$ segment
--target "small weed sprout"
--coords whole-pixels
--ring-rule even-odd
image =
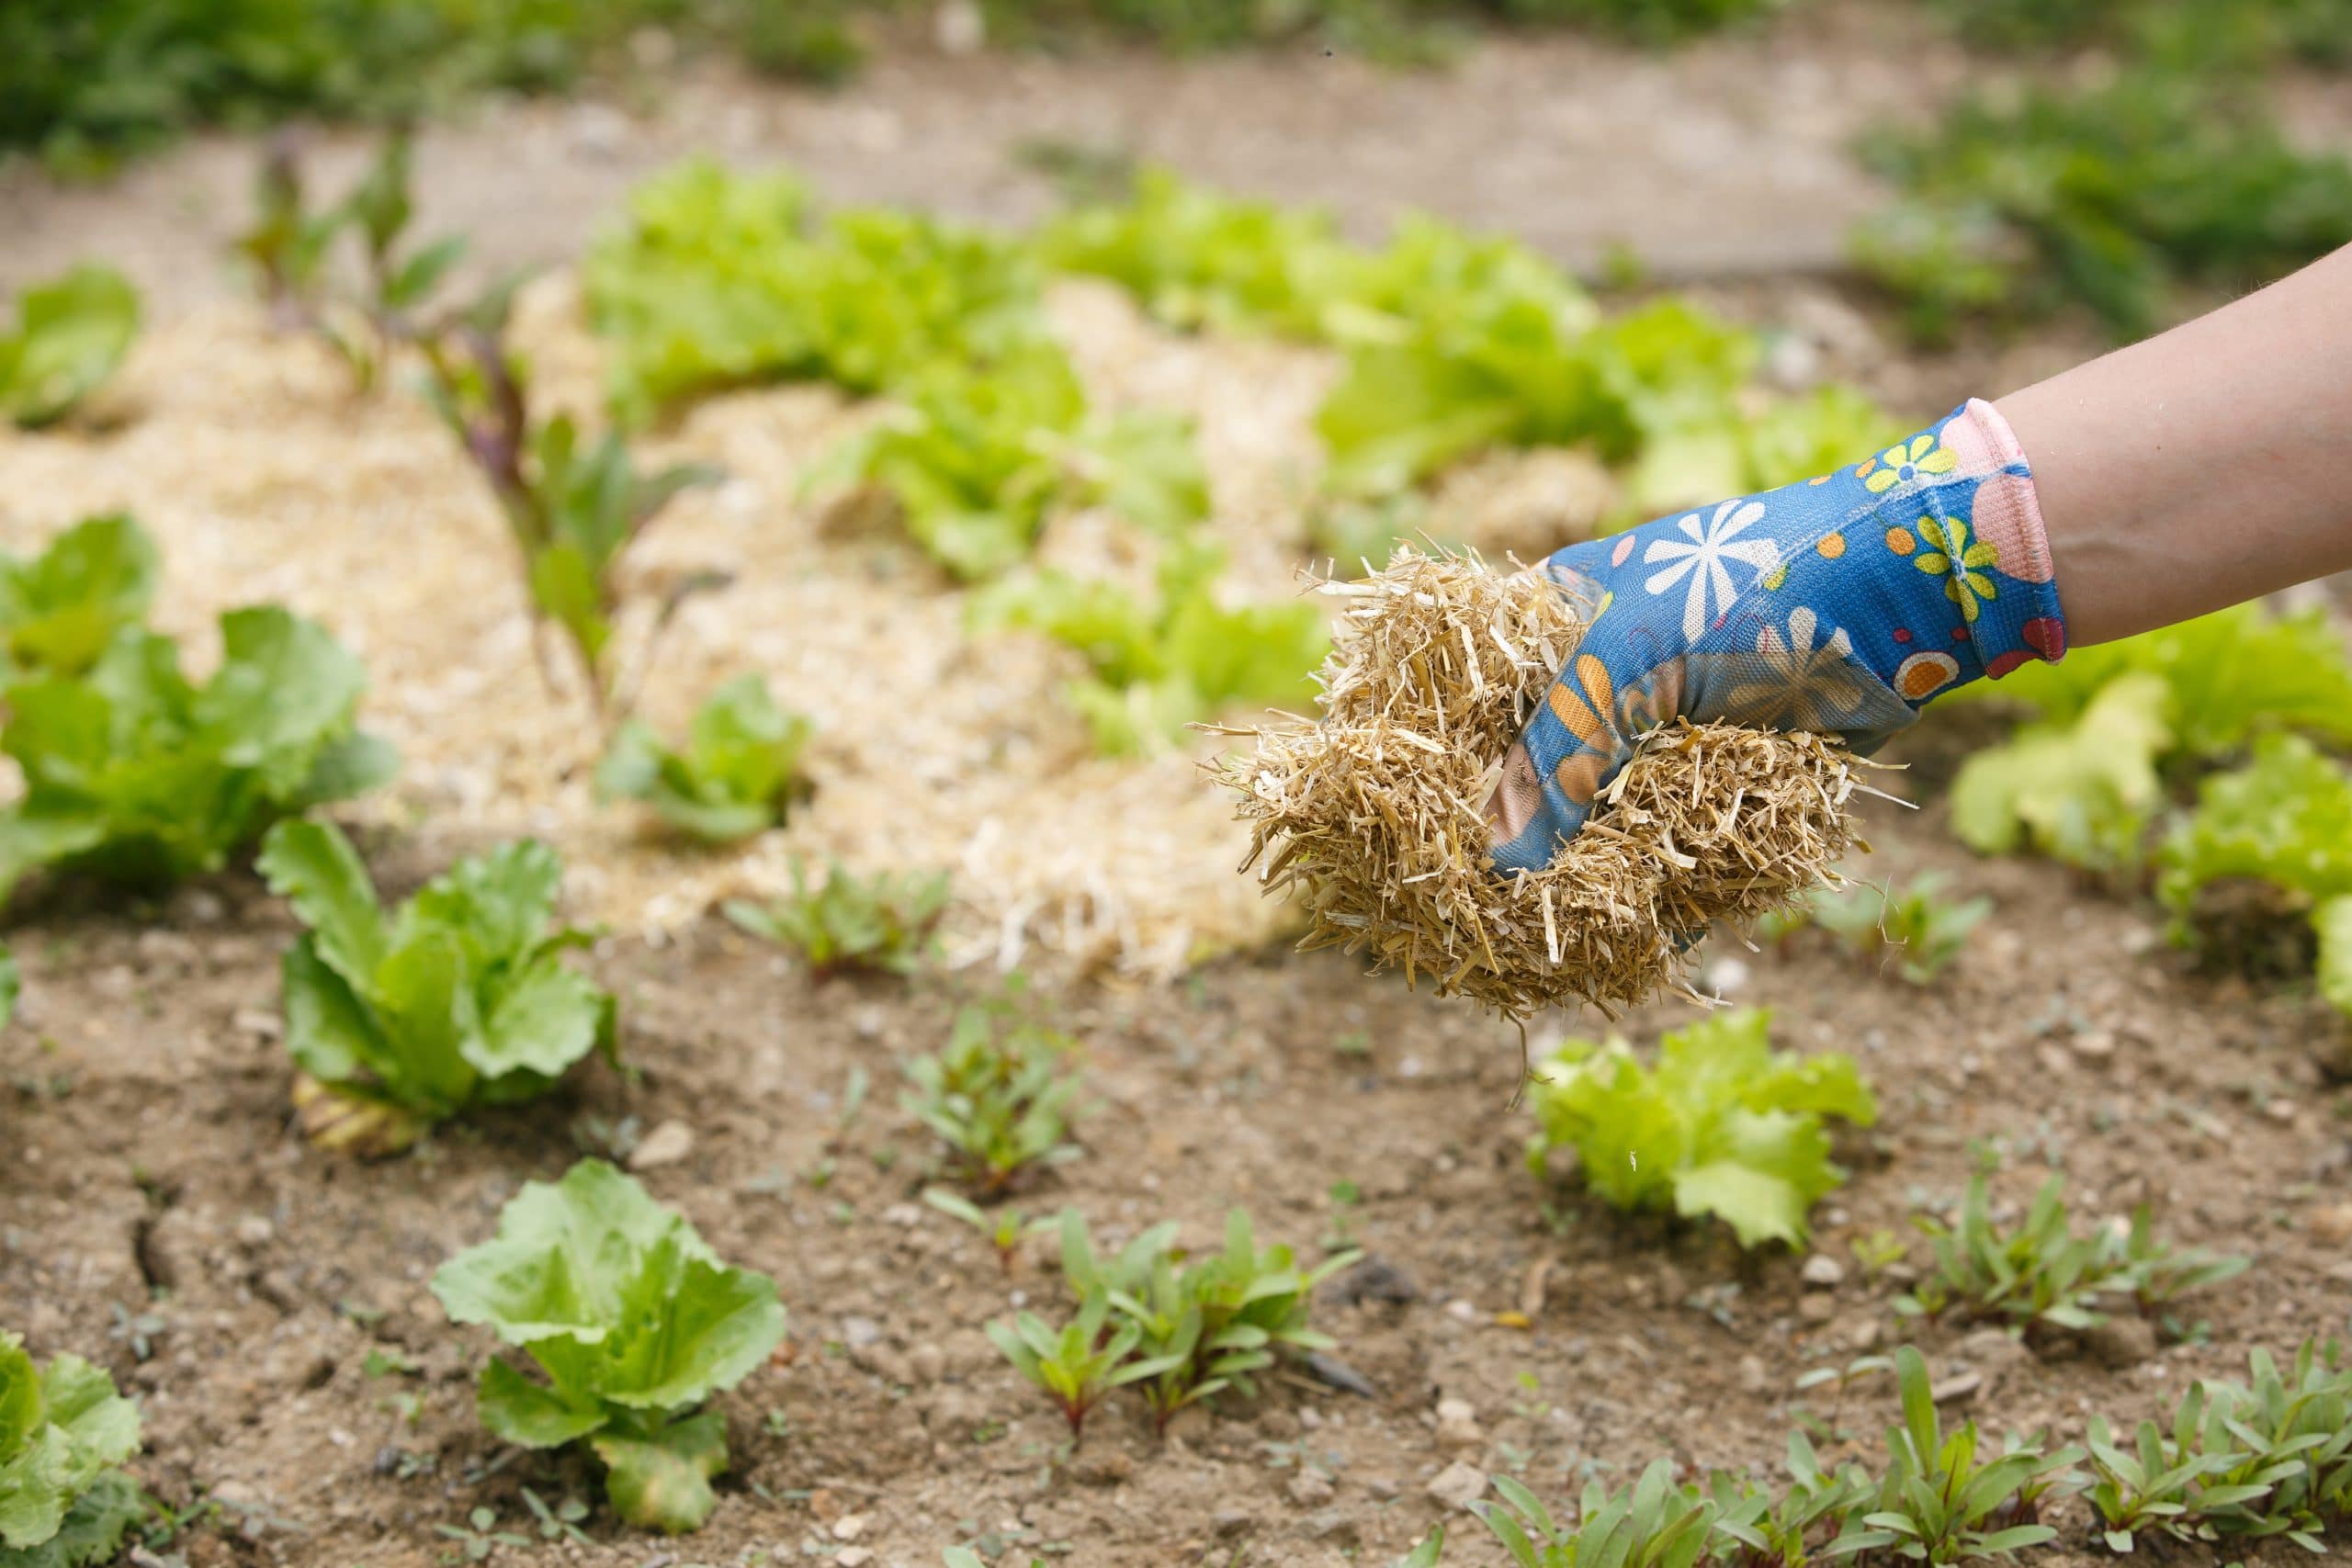
[[[1022,1243],[1030,1235],[1050,1228],[1048,1221],[1029,1219],[1018,1207],[1006,1206],[991,1213],[956,1192],[942,1188],[930,1188],[922,1194],[926,1204],[969,1225],[984,1238],[997,1253],[1001,1266],[1009,1273]]]
[[[1916,1222],[1929,1239],[1933,1258],[1929,1273],[1894,1304],[1901,1314],[1936,1319],[1956,1307],[1972,1319],[2004,1319],[2028,1328],[2086,1329],[2106,1320],[2101,1298],[2122,1295],[2151,1313],[2186,1293],[2233,1277],[2247,1267],[2247,1259],[2174,1248],[2154,1235],[2151,1217],[2144,1207],[2136,1213],[2127,1234],[2102,1227],[2085,1236],[2073,1235],[2064,1197],[2064,1177],[2054,1173],[2042,1184],[2018,1229],[2003,1234],[1991,1221],[1988,1178],[1982,1171],[1971,1179],[1956,1226],[1923,1215]]]
[[[718,687],[694,714],[684,745],[672,749],[647,724],[632,719],[621,724],[595,773],[595,791],[600,799],[631,798],[648,805],[665,825],[693,839],[714,844],[741,840],[785,822],[791,802],[808,791],[799,762],[812,727],[805,717],[778,708],[761,676],[747,673]]]
[[[514,288],[512,282],[485,295],[458,321],[423,342],[429,367],[428,393],[444,420],[489,483],[517,547],[537,628],[552,623],[574,651],[593,712],[602,727],[626,719],[668,626],[685,599],[725,583],[720,574],[693,572],[672,583],[657,604],[630,670],[625,670],[615,644],[624,604],[622,569],[629,548],[679,493],[719,477],[708,465],[681,464],[641,474],[621,436],[609,431],[592,446],[569,414],[536,415],[526,366],[504,343]],[[553,689],[558,684],[540,648],[542,676]]]
[[[1072,1038],[1037,1024],[1024,1013],[1015,991],[959,1010],[945,1046],[906,1066],[910,1087],[901,1096],[901,1107],[933,1131],[946,1147],[948,1168],[956,1179],[985,1197],[1005,1193],[1035,1168],[1076,1158],[1080,1151],[1068,1136],[1080,1080],[1065,1067],[1077,1047]]]
[[[811,887],[804,862],[796,856],[792,863],[793,890],[763,905],[732,899],[723,907],[727,918],[746,931],[800,952],[816,978],[861,970],[910,976],[933,951],[933,935],[948,904],[947,873],[879,873],[862,878],[837,863],[830,864],[823,881]]]
[[[1858,887],[1840,894],[1817,890],[1810,903],[1811,922],[1838,936],[1848,946],[1867,955],[1889,947],[1897,951],[1895,972],[1913,986],[1930,986],[1962,952],[1970,933],[1993,912],[1992,901],[1981,897],[1955,903],[1942,896],[1947,878],[1932,873],[1917,877],[1901,896]]]
[[[499,1517],[495,1508],[482,1506],[471,1509],[463,1525],[435,1524],[435,1532],[456,1543],[456,1548],[468,1562],[484,1562],[501,1547],[528,1547],[531,1543],[527,1538],[513,1531],[498,1529]]]

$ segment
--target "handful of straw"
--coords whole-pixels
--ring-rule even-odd
[[[1254,832],[1249,858],[1267,891],[1295,890],[1310,919],[1303,948],[1340,946],[1484,1004],[1519,1021],[1544,1008],[1588,1000],[1611,1015],[1668,988],[1692,995],[1685,975],[1690,946],[1717,919],[1745,922],[1840,879],[1832,868],[1852,842],[1853,759],[1840,745],[1815,736],[1679,721],[1651,733],[1598,802],[1591,818],[1543,871],[1500,874],[1491,866],[1486,807],[1508,750],[1582,635],[1577,605],[1539,572],[1494,573],[1476,556],[1431,555],[1404,546],[1385,570],[1361,581],[1323,585],[1351,600],[1320,676],[1322,717],[1251,730],[1257,750],[1215,766]]]

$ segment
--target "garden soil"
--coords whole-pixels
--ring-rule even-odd
[[[693,853],[588,794],[594,747],[577,694],[547,690],[495,509],[430,414],[404,392],[355,400],[315,347],[271,338],[213,262],[253,149],[218,141],[147,165],[110,192],[11,187],[7,268],[120,246],[156,298],[149,333],[81,427],[0,440],[0,537],[20,549],[88,511],[132,508],[165,550],[158,620],[200,647],[220,608],[277,598],[326,622],[370,667],[366,722],[402,746],[401,781],[343,813],[393,895],[503,835],[537,833],[565,854],[569,911],[605,927],[590,962],[620,998],[625,1071],[594,1066],[553,1100],[448,1128],[413,1156],[365,1167],[310,1152],[290,1134],[276,971],[291,920],[242,869],[130,909],[59,889],[11,913],[27,996],[0,1043],[0,1323],[105,1362],[146,1411],[141,1478],[168,1501],[213,1505],[178,1546],[192,1564],[429,1565],[459,1555],[472,1509],[529,1540],[499,1557],[629,1566],[809,1562],[927,1568],[959,1540],[1009,1564],[1383,1564],[1446,1520],[1457,1565],[1501,1561],[1459,1501],[1485,1475],[1511,1473],[1554,1499],[1668,1453],[1692,1466],[1774,1464],[1801,1406],[1870,1453],[1894,1406],[1883,1379],[1799,1393],[1802,1374],[1915,1338],[1955,1416],[2075,1440],[2090,1413],[2133,1420],[2255,1348],[2345,1330],[2352,1295],[2352,1093],[2325,1075],[2346,1056],[2343,1023],[2297,989],[2197,975],[2167,947],[2152,904],[2038,863],[1974,861],[1952,844],[1937,801],[1980,716],[1939,719],[1895,752],[1915,811],[1871,800],[1854,875],[1895,882],[1937,868],[1999,909],[1941,983],[1923,991],[1813,935],[1759,952],[1719,934],[1700,966],[1702,989],[1775,1009],[1780,1044],[1852,1051],[1881,1094],[1881,1122],[1841,1146],[1854,1180],[1820,1208],[1812,1254],[1739,1255],[1719,1230],[1623,1219],[1524,1169],[1521,1039],[1509,1025],[1286,946],[1283,914],[1233,872],[1247,838],[1187,755],[1101,763],[1057,695],[1073,656],[1023,634],[967,635],[961,600],[882,524],[800,489],[807,464],[872,413],[816,388],[751,391],[703,403],[650,447],[729,470],[660,522],[638,564],[646,586],[710,568],[733,581],[687,604],[646,691],[647,716],[670,728],[716,679],[753,669],[819,726],[815,796],[786,828],[732,852]],[[428,227],[479,227],[493,260],[583,238],[628,179],[692,146],[800,157],[830,189],[1019,220],[1043,199],[1008,154],[1020,137],[1125,130],[1228,182],[1294,197],[1443,190],[1409,171],[1446,166],[1474,220],[1537,228],[1563,254],[1617,236],[1608,209],[1555,213],[1544,182],[1577,193],[1577,158],[1504,175],[1367,118],[1432,126],[1557,75],[1723,114],[1735,45],[1651,61],[1549,43],[1480,51],[1454,76],[1390,82],[1348,62],[1248,137],[1217,107],[1281,81],[1272,63],[1023,62],[985,106],[976,62],[915,55],[834,98],[718,84],[646,109],[504,107],[427,142]],[[1050,1258],[996,1258],[976,1235],[918,1201],[934,1150],[897,1102],[900,1063],[941,1042],[955,1005],[1019,964],[1085,1050],[1084,1156],[1019,1195],[1032,1213],[1073,1205],[1111,1239],[1172,1217],[1200,1244],[1241,1203],[1267,1237],[1367,1253],[1318,1304],[1343,1371],[1290,1368],[1155,1435],[1131,1401],[1105,1406],[1080,1448],[981,1337],[991,1316],[1059,1302]],[[469,1387],[489,1341],[447,1325],[425,1282],[527,1179],[553,1178],[584,1150],[625,1156],[729,1258],[773,1274],[793,1315],[787,1348],[725,1397],[734,1463],[709,1529],[670,1543],[589,1517],[583,1540],[542,1544],[523,1497],[596,1499],[586,1462],[502,1449],[478,1428]],[[1902,1269],[1866,1272],[1851,1246],[1956,1194],[1989,1149],[2011,1209],[2055,1166],[2086,1224],[2150,1203],[2175,1239],[2255,1258],[2162,1335],[2137,1322],[2029,1348],[1988,1329],[1898,1321]],[[1101,288],[1059,287],[1054,313],[1098,397],[1198,414],[1237,593],[1289,591],[1317,462],[1305,423],[1332,366],[1310,351],[1170,338]],[[710,914],[712,899],[780,885],[795,853],[954,873],[946,961],[911,984],[810,978]],[[1889,356],[1868,319],[1827,284],[1714,262],[1691,253],[1722,305],[1779,327],[1781,372],[1857,374],[1921,417],[2081,349],[2045,341],[1937,363]],[[1476,541],[1531,551],[1600,509],[1606,479],[1555,457],[1484,465],[1456,479],[1441,506]],[[552,392],[592,405],[599,366],[561,271],[528,294],[520,333]],[[1677,197],[1675,224],[1842,221],[1844,125],[1823,108],[1821,207]],[[1048,558],[1133,570],[1100,518],[1057,526]],[[1843,82],[1838,41],[1780,33],[1768,58]],[[1318,112],[1351,159],[1319,164],[1293,116]],[[1696,1015],[1670,1001],[1624,1021],[1643,1043]],[[1533,1049],[1601,1021],[1544,1015]],[[2086,1514],[2057,1520],[2083,1562]]]

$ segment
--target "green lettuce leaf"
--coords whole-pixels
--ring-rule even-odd
[[[384,1101],[430,1122],[474,1106],[535,1098],[593,1050],[611,1047],[614,1010],[611,998],[558,957],[585,933],[552,927],[561,866],[547,847],[526,840],[460,861],[388,917],[359,858],[337,828],[321,823],[288,820],[266,838],[256,866],[309,930],[283,961],[283,998],[288,1051],[303,1072],[344,1096]],[[414,1122],[401,1122],[404,1136],[413,1137]]]
[[[1570,1041],[1537,1069],[1532,1101],[1542,1129],[1529,1151],[1539,1169],[1545,1149],[1572,1146],[1589,1190],[1621,1210],[1671,1209],[1687,1217],[1713,1216],[1730,1224],[1744,1247],[1773,1241],[1802,1244],[1812,1203],[1844,1181],[1822,1120],[1833,1116],[1865,1127],[1875,1122],[1876,1103],[1850,1058],[1838,1053],[1803,1058],[1770,1048],[1768,1012],[1746,1008],[1718,1014],[1663,1037],[1656,1067],[1645,1067],[1625,1043]]]
[[[7,678],[30,673],[73,677],[87,672],[122,628],[141,622],[152,599],[159,570],[158,552],[142,529],[127,514],[88,518],[53,539],[39,557],[27,560],[0,553],[0,637],[5,637]]]
[[[2287,891],[2307,908],[2352,893],[2352,773],[2300,736],[2269,736],[2258,741],[2246,766],[2203,780],[2195,811],[2177,824],[2162,847],[2159,894],[2178,917],[2187,915],[2199,888],[2215,880],[2240,877],[2258,879]]]
[[[2319,937],[2317,971],[2319,989],[2323,998],[2337,1010],[2352,1016],[2352,896],[2339,896],[2324,904],[2313,915]]]
[[[2024,703],[2051,725],[2077,721],[2111,683],[2127,675],[2151,675],[2164,683],[2168,737],[2160,759],[2211,758],[2242,749],[2261,734],[2290,729],[2336,740],[2352,740],[2352,662],[2343,639],[2321,611],[2277,615],[2259,604],[2247,604],[2120,641],[2074,649],[2060,663],[2030,662],[1998,682],[1980,682],[1953,694],[1962,699]]]
[[[178,646],[167,637],[126,627],[81,677],[49,676],[19,684],[9,693],[13,715],[0,743],[25,773],[26,795],[0,816],[0,897],[28,871],[48,865],[122,884],[153,886],[215,870],[272,821],[315,802],[324,760],[349,744],[365,676],[359,663],[320,627],[276,607],[235,611],[220,618],[223,660],[200,687],[181,674]]]
[[[1952,827],[1962,841],[1981,853],[2009,853],[2029,847],[2076,866],[2107,870],[2138,864],[2146,826],[2163,798],[2156,763],[2169,742],[2168,694],[2160,677],[2137,671],[2109,682],[2075,720],[2026,726],[2005,743],[1978,751],[1962,766],[1950,791]]]
[[[549,1380],[543,1390],[503,1363],[492,1362],[482,1376],[479,1400],[485,1425],[507,1440],[545,1448],[587,1437],[608,1467],[608,1491],[616,1508],[630,1522],[672,1531],[697,1529],[712,1506],[707,1479],[725,1469],[724,1425],[718,1413],[688,1414],[713,1393],[733,1386],[763,1362],[783,1337],[786,1315],[771,1279],[723,1265],[682,1216],[656,1203],[636,1181],[602,1161],[585,1160],[555,1184],[527,1183],[502,1214],[496,1238],[448,1260],[431,1286],[455,1323],[485,1325],[505,1343],[526,1350]]]
[[[111,268],[87,265],[76,267],[52,282],[26,290],[19,299],[16,330],[0,333],[0,410],[23,427],[37,427],[60,418],[111,375],[128,350],[139,324],[139,299],[130,282]]]
[[[1227,706],[1306,701],[1313,694],[1312,676],[1329,649],[1328,622],[1312,601],[1227,607],[1213,592],[1223,557],[1209,546],[1187,545],[1169,551],[1157,575],[1157,596],[1148,603],[1119,584],[1047,570],[1007,580],[973,601],[970,619],[979,627],[1012,626],[1035,629],[1080,652],[1090,665],[1091,677],[1070,685],[1066,694],[1090,723],[1098,750],[1110,756],[1161,750],[1182,737],[1185,724],[1212,718]]]
[[[36,1550],[58,1537],[84,1497],[117,1466],[139,1451],[141,1424],[135,1405],[118,1395],[108,1375],[78,1358],[62,1354],[39,1371],[17,1336],[0,1331],[0,1550]],[[113,1510],[110,1490],[98,1498],[95,1517],[85,1513],[76,1534],[93,1536]],[[66,1556],[61,1548],[57,1561],[88,1561]]]
[[[641,721],[624,724],[596,771],[598,796],[644,801],[669,827],[710,843],[735,841],[783,823],[793,795],[803,786],[798,763],[812,728],[807,719],[776,706],[762,677],[747,673],[718,687],[693,716],[685,747],[673,750]]]

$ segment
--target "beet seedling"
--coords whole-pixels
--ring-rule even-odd
[[[1111,1322],[1112,1303],[1106,1292],[1095,1290],[1082,1295],[1076,1317],[1057,1331],[1033,1314],[1023,1311],[1009,1323],[1000,1320],[987,1325],[988,1337],[1023,1376],[1047,1393],[1067,1420],[1074,1442],[1082,1439],[1085,1420],[1097,1404],[1117,1387],[1160,1374],[1165,1358],[1130,1359],[1142,1338],[1142,1328],[1132,1321]]]
[[[692,574],[673,585],[657,606],[630,674],[624,673],[613,645],[624,600],[620,571],[628,549],[678,494],[719,477],[707,465],[680,464],[642,475],[618,434],[610,431],[591,446],[569,414],[538,417],[532,411],[528,370],[504,342],[514,287],[511,284],[491,291],[451,327],[425,340],[431,400],[494,492],[518,551],[537,628],[552,623],[575,653],[593,712],[602,726],[626,718],[664,631],[686,597],[724,584],[717,574]],[[556,683],[543,660],[542,676]]]
[[[298,152],[288,138],[274,141],[256,179],[254,223],[235,243],[258,275],[265,301],[277,323],[316,335],[342,358],[361,395],[373,391],[398,349],[429,333],[420,315],[466,251],[465,238],[452,235],[409,252],[401,245],[413,214],[412,134],[404,128],[389,132],[359,181],[341,202],[315,213],[309,209]],[[364,288],[356,297],[337,298],[330,271],[334,243],[345,231],[357,235]]]
[[[800,952],[816,979],[859,970],[910,976],[933,951],[933,934],[946,908],[949,884],[947,873],[877,873],[868,878],[857,876],[837,862],[830,864],[823,881],[811,888],[803,861],[796,856],[791,863],[792,890],[764,905],[734,899],[722,906],[728,919],[746,931]]]
[[[1077,1047],[1073,1039],[1033,1022],[1009,996],[966,1007],[956,1017],[949,1040],[940,1051],[910,1063],[904,1069],[910,1087],[900,1096],[901,1108],[932,1130],[946,1147],[948,1166],[957,1178],[984,1195],[1003,1194],[1033,1168],[1077,1158],[1080,1150],[1067,1139],[1080,1080],[1062,1069]]]
[[[1227,1215],[1223,1251],[1191,1258],[1175,1249],[1173,1225],[1154,1227],[1109,1261],[1095,1258],[1082,1218],[1072,1210],[1060,1220],[1065,1276],[1082,1299],[1102,1291],[1122,1317],[1140,1328],[1140,1355],[1154,1369],[1142,1389],[1160,1431],[1178,1411],[1231,1387],[1254,1394],[1251,1374],[1272,1365],[1279,1351],[1331,1350],[1337,1342],[1309,1326],[1312,1291],[1323,1280],[1356,1261],[1361,1253],[1341,1251],[1309,1270],[1299,1268],[1289,1246],[1257,1248],[1250,1215],[1237,1208]]]
[[[1715,1506],[1716,1560],[1727,1568],[1801,1568],[1815,1557],[1834,1558],[1846,1554],[1839,1549],[1859,1535],[1860,1511],[1877,1495],[1874,1482],[1858,1463],[1825,1469],[1812,1445],[1801,1430],[1789,1435],[1786,1459],[1787,1484],[1778,1490],[1719,1472],[1710,1478],[1709,1495]]]

